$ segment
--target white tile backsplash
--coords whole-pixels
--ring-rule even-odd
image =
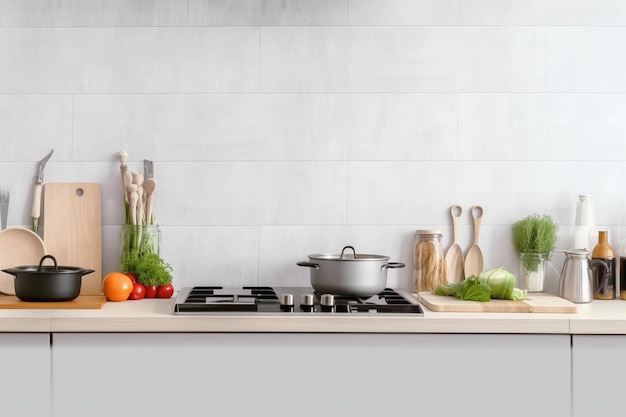
[[[350,0],[350,13],[349,24],[358,25],[525,25],[626,25],[626,4],[620,0],[497,0],[384,0]]]
[[[546,45],[548,57],[546,66],[547,86],[547,92],[590,92],[601,93],[626,92],[626,56],[623,52],[623,46],[626,41],[626,27],[575,27],[547,27],[547,40]]]
[[[626,156],[626,142],[623,135],[626,130],[626,94],[570,94],[461,94],[459,98],[459,159],[474,160],[624,160]]]
[[[2,0],[2,25],[8,27],[73,26],[178,26],[187,25],[188,13],[188,8],[185,1],[175,0]]]
[[[261,38],[261,91],[266,92],[487,92],[493,91],[536,92],[545,91],[545,29],[540,27],[486,26],[463,27],[457,26],[383,26],[377,27],[360,26],[356,27],[263,27]]]
[[[625,3],[617,0],[500,0],[392,0],[383,2],[366,0],[225,1],[215,0],[78,1],[0,0],[0,181],[11,184],[10,226],[28,226],[36,162],[52,148],[56,150],[46,169],[47,182],[90,181],[103,183],[103,251],[105,272],[119,268],[119,234],[123,213],[118,151],[128,151],[130,170],[141,170],[143,158],[154,160],[157,182],[156,207],[163,238],[162,256],[174,266],[175,286],[233,284],[306,285],[310,271],[295,264],[313,252],[337,252],[350,243],[360,252],[386,255],[408,267],[388,272],[390,286],[411,289],[413,232],[420,228],[441,228],[445,249],[452,243],[449,206],[459,203],[464,209],[458,242],[467,251],[474,236],[468,209],[479,203],[484,209],[479,242],[487,267],[504,266],[515,272],[520,267],[509,240],[511,223],[533,212],[551,214],[560,226],[558,249],[568,248],[578,194],[589,193],[596,204],[596,223],[609,231],[615,249],[626,236],[626,201],[624,197],[626,100],[626,60],[622,51],[626,33]],[[555,254],[555,268],[563,263]],[[555,288],[555,275],[547,287]]]
[[[266,0],[262,1],[254,0],[189,0],[189,7],[190,25],[209,26],[287,25],[346,25],[348,0],[291,0],[287,1],[281,0]]]
[[[55,149],[56,157],[67,160],[71,157],[72,147],[72,95],[0,95],[0,162],[21,161],[30,161],[42,159],[51,149]]]
[[[164,159],[172,161],[203,160],[217,161],[224,160],[315,160],[448,159],[456,157],[457,119],[457,96],[452,94],[305,94],[227,94],[161,95],[157,94],[125,95],[101,95],[87,94],[75,96],[74,117],[75,157],[80,160],[109,160],[111,153],[124,148],[132,157],[140,155],[149,159]]]
[[[0,28],[0,56],[12,58],[0,60],[0,93],[14,94],[53,93],[152,93],[245,92],[258,91],[259,79],[259,28],[175,28],[171,27],[117,28]]]

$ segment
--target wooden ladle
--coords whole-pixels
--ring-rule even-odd
[[[464,279],[464,257],[462,249],[458,243],[458,225],[459,219],[462,213],[462,208],[458,205],[453,205],[450,210],[453,224],[453,243],[448,249],[445,256],[447,271],[447,283],[457,283]]]
[[[473,218],[474,226],[474,241],[466,256],[464,266],[466,278],[473,275],[479,275],[483,269],[483,255],[481,250],[478,245],[480,225],[483,214],[483,208],[480,206],[473,206],[471,210],[471,214]]]
[[[153,195],[156,187],[156,180],[153,178],[146,178],[143,183],[143,188],[146,195],[146,224],[148,225],[152,224],[153,199],[154,199]]]

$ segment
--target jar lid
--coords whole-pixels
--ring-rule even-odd
[[[428,230],[416,230],[415,234],[418,235],[441,235],[442,233],[443,232],[439,229],[432,229]]]

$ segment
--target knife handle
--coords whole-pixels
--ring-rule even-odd
[[[38,221],[40,216],[41,202],[42,184],[37,182],[34,186],[33,197],[33,203],[31,212],[31,216],[33,221],[33,231],[37,234],[38,226]]]

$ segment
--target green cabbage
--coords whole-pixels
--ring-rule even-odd
[[[501,267],[481,272],[478,276],[471,276],[458,283],[440,285],[434,290],[435,295],[454,296],[463,300],[479,301],[484,302],[494,299],[523,300],[527,299],[527,291],[515,288],[515,276]]]

